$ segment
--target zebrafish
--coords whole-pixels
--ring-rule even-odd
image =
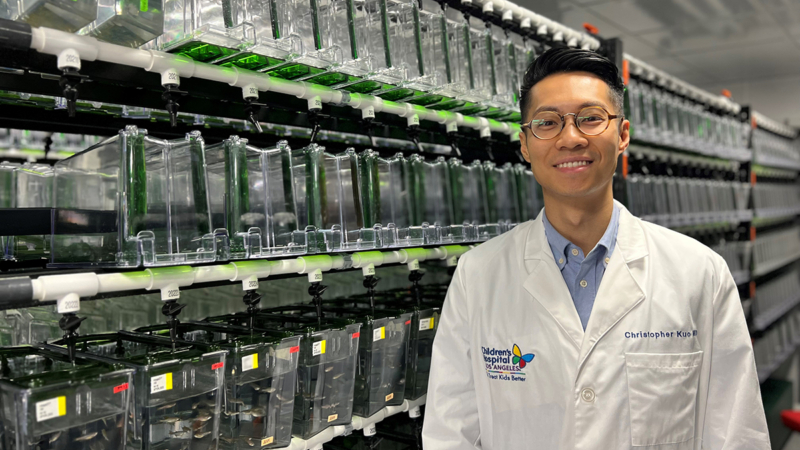
[[[160,423],[164,423],[171,424],[176,423],[181,421],[181,418],[179,417],[166,417],[159,422]]]
[[[257,407],[250,409],[241,412],[244,414],[248,414],[253,416],[254,417],[264,417],[266,414],[266,410],[262,407]]]
[[[212,432],[210,431],[207,431],[203,432],[196,432],[194,435],[195,438],[200,439],[210,434]]]
[[[101,433],[103,437],[106,441],[110,441],[109,437],[108,436],[107,432],[104,428],[101,432]]]
[[[78,442],[85,442],[90,440],[97,436],[99,434],[96,432],[92,432],[77,438],[73,441]]]
[[[176,406],[177,403],[171,403],[163,405],[162,406],[157,408],[156,410],[162,410],[169,409],[175,406]]]
[[[55,433],[48,439],[49,444],[53,444],[56,440],[58,440],[62,433],[63,432],[59,431]]]

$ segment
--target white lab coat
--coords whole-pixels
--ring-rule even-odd
[[[639,220],[621,206],[617,245],[609,261],[585,332],[546,238],[541,216],[479,246],[462,256],[448,292],[434,344],[422,442],[426,450],[595,449],[705,450],[770,448],[751,342],[736,285],[723,258],[695,240],[665,228]],[[515,343],[523,355],[535,355],[523,369],[512,363]]]

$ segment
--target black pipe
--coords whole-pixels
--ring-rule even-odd
[[[29,24],[5,19],[0,19],[0,46],[17,49],[26,50],[31,48],[32,36],[31,26]]]
[[[33,290],[30,277],[13,277],[11,278],[0,278],[0,310],[23,308],[38,306],[38,301],[33,300]]]

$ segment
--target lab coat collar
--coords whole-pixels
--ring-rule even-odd
[[[529,228],[524,249],[524,261],[525,269],[528,273],[523,286],[551,315],[580,351],[579,361],[581,366],[598,341],[626,314],[645,298],[643,288],[646,270],[644,264],[648,251],[644,232],[638,220],[621,204],[617,202],[616,207],[620,208],[619,227],[616,246],[600,286],[585,333],[568,289],[557,265],[545,234],[541,212]]]

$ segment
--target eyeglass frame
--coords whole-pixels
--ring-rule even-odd
[[[604,133],[608,128],[611,122],[619,118],[624,120],[624,115],[616,115],[610,114],[604,107],[598,106],[588,106],[575,113],[569,113],[562,115],[555,111],[541,111],[544,112],[550,112],[560,117],[562,125],[557,134],[550,138],[540,138],[532,129],[532,122],[536,119],[531,119],[529,122],[520,124],[523,129],[527,128],[530,130],[533,136],[540,140],[551,140],[557,138],[563,131],[566,125],[566,117],[572,115],[575,126],[580,132],[586,136],[598,136]],[[582,111],[591,108],[596,108],[605,112],[608,119],[605,129],[595,135],[588,134],[580,128],[577,123],[577,115]]]

